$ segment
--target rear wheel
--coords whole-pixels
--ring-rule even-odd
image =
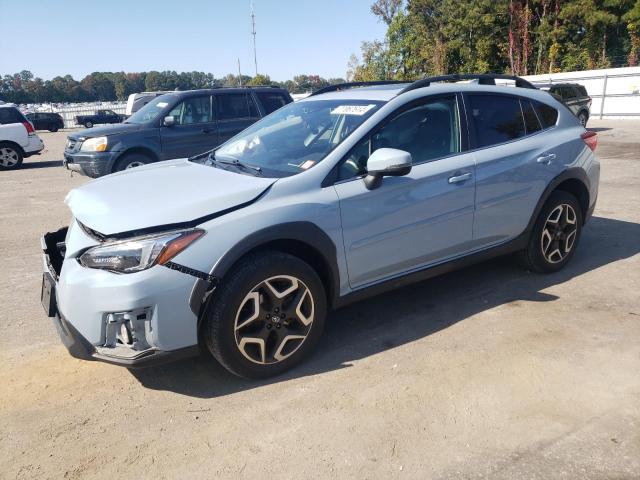
[[[327,305],[324,287],[316,272],[305,262],[289,254],[273,251],[250,255],[241,261],[223,280],[205,313],[205,321],[202,332],[208,349],[223,366],[236,375],[248,378],[264,378],[279,374],[296,365],[314,349],[322,333],[326,315]]]
[[[93,127],[93,123],[90,121],[86,121],[84,124],[85,128],[91,128]]]
[[[52,132],[57,132],[59,128],[57,124],[51,124],[49,127],[49,131]]]
[[[132,153],[125,156],[118,160],[115,166],[114,171],[120,171],[128,169],[134,168],[145,165],[151,162],[150,158],[142,154]]]
[[[11,144],[7,143],[0,143],[0,170],[9,170],[18,168],[22,164],[23,160],[23,154],[21,150],[17,147]]]
[[[528,246],[521,254],[521,259],[526,267],[533,271],[541,273],[551,273],[562,269],[570,260],[574,254],[581,234],[582,226],[582,210],[576,198],[568,192],[560,191],[555,191],[550,196],[539,215],[531,235]]]

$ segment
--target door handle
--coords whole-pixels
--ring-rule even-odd
[[[536,162],[540,164],[544,164],[546,165],[550,164],[552,160],[556,159],[556,154],[551,153],[538,157],[536,161]]]
[[[469,172],[467,172],[462,174],[456,175],[449,177],[448,182],[450,184],[454,184],[463,182],[470,179],[473,175]]]
[[[211,130],[204,128],[201,131],[201,133],[206,134],[211,133]]]

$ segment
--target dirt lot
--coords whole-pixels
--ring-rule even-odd
[[[67,223],[70,215],[62,201],[68,190],[87,181],[60,168],[65,133],[42,133],[47,149],[41,157],[27,159],[22,170],[0,173],[0,412],[0,478],[235,478],[597,478],[640,478],[640,136],[640,121],[592,122],[591,127],[600,131],[601,191],[595,216],[587,227],[572,265],[558,274],[543,277],[522,271],[507,258],[479,265],[354,305],[333,314],[319,352],[295,372],[268,382],[247,382],[234,378],[205,357],[135,373],[118,367],[76,360],[68,355],[39,304],[41,273],[39,235]]]

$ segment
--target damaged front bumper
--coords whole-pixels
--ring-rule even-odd
[[[41,300],[46,314],[52,318],[61,340],[72,356],[86,360],[96,360],[132,368],[156,365],[196,355],[199,351],[196,339],[197,319],[192,318],[181,326],[182,330],[193,328],[193,334],[188,336],[192,341],[183,339],[182,343],[192,344],[169,349],[158,348],[163,344],[172,343],[171,331],[166,332],[168,339],[159,338],[159,323],[167,324],[167,317],[159,322],[159,313],[168,310],[169,315],[177,313],[175,309],[167,308],[162,299],[152,302],[147,294],[131,298],[130,290],[144,290],[144,278],[139,285],[123,282],[122,286],[114,285],[113,279],[125,278],[121,276],[104,277],[109,273],[100,271],[88,271],[69,258],[68,270],[80,272],[87,277],[78,281],[64,282],[62,268],[65,258],[65,241],[68,229],[65,228],[46,234],[41,239],[43,254],[43,270]],[[102,308],[105,304],[126,305],[131,307],[110,311]],[[160,275],[180,275],[184,285],[183,275],[163,268]],[[65,298],[66,308],[60,308],[59,298]],[[159,292],[166,297],[170,297],[170,290]],[[150,306],[133,306],[137,303]],[[171,298],[165,298],[164,301],[172,302]],[[104,298],[113,294],[113,299]],[[104,280],[112,280],[111,284]],[[128,296],[128,300],[121,300]]]

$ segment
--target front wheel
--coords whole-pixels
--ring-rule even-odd
[[[222,281],[206,310],[202,333],[209,351],[226,369],[239,376],[249,378],[264,378],[280,374],[296,365],[313,350],[320,338],[326,317],[327,303],[323,284],[314,269],[297,257],[282,252],[268,251],[250,255],[242,260]]]
[[[122,171],[128,169],[134,168],[145,165],[150,163],[150,159],[146,155],[140,154],[127,154],[117,162],[115,166],[114,171]]]
[[[93,123],[90,121],[86,121],[84,124],[85,128],[91,128],[93,127]]]
[[[51,132],[57,132],[59,128],[58,125],[50,125],[49,130]]]
[[[575,196],[567,192],[561,191],[555,191],[550,196],[541,211],[536,221],[527,247],[521,254],[521,258],[526,268],[539,273],[551,273],[562,269],[570,260],[574,254],[581,234],[583,218],[581,208]]]

